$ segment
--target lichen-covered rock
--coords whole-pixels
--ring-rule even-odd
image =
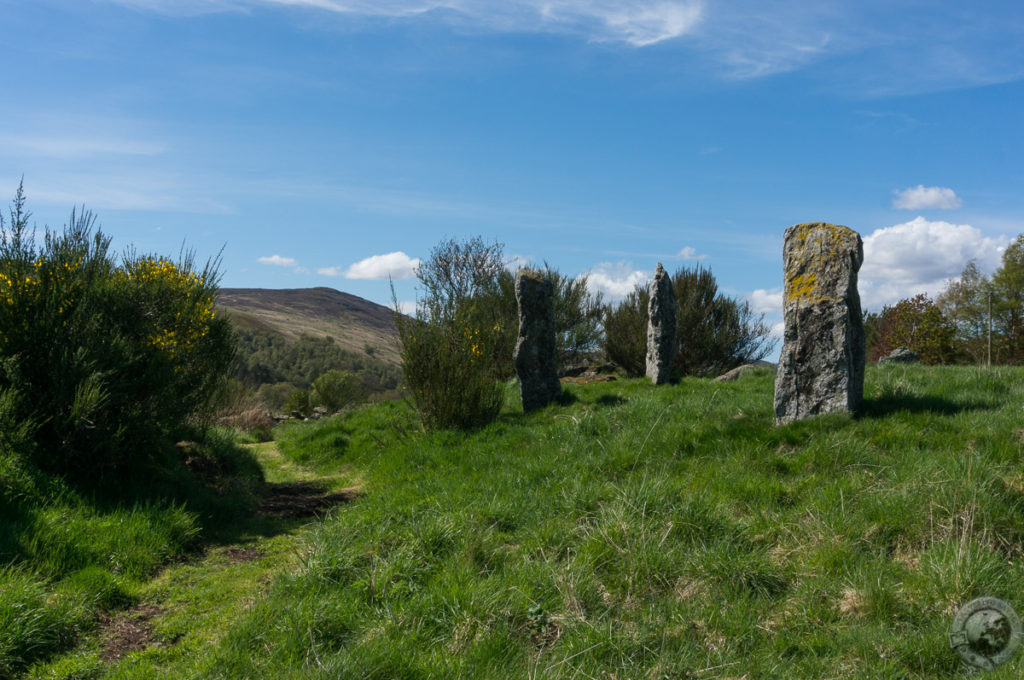
[[[544,407],[561,395],[561,385],[557,374],[556,343],[553,314],[553,290],[551,282],[541,271],[520,269],[516,276],[515,289],[519,318],[519,332],[513,356],[516,371],[520,384],[521,399],[524,412]]]
[[[646,366],[646,375],[656,384],[663,384],[669,382],[677,345],[676,303],[671,279],[659,261],[649,289]]]
[[[782,424],[822,414],[857,410],[862,400],[865,360],[865,338],[856,276],[863,261],[863,245],[860,235],[847,227],[822,223],[793,225],[786,230],[783,255],[784,277],[784,340],[776,375],[774,402],[777,423]]]

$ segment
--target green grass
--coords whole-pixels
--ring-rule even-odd
[[[253,490],[262,479],[253,459],[223,434],[211,433],[204,439],[189,445],[188,462],[201,471],[198,477],[186,470],[177,451],[163,458],[168,466],[147,478],[137,477],[121,488],[78,488],[57,477],[46,476],[24,458],[7,449],[0,454],[0,566],[0,596],[0,678],[16,677],[33,663],[70,648],[97,630],[104,616],[134,604],[143,586],[165,565],[193,554],[206,541],[253,507]],[[215,479],[216,488],[207,485]]]
[[[948,678],[960,676],[959,661],[945,637],[958,606],[978,595],[998,595],[1024,612],[1024,453],[1020,448],[1024,369],[890,367],[868,369],[865,408],[859,417],[831,416],[776,428],[771,411],[772,374],[764,371],[730,384],[691,379],[657,389],[642,380],[571,386],[563,402],[527,416],[513,409],[480,431],[424,433],[405,404],[388,402],[328,420],[279,427],[276,444],[257,449],[273,480],[308,480],[324,475],[333,488],[358,483],[363,495],[311,523],[249,537],[265,556],[246,565],[225,565],[217,548],[201,561],[172,567],[134,591],[137,600],[164,608],[153,624],[160,644],[113,665],[98,665],[87,644],[31,672],[36,677],[189,678]],[[987,678],[1019,678],[1024,668],[1020,655]],[[118,593],[117,584],[96,581],[95,591]],[[40,598],[29,583],[23,598]]]

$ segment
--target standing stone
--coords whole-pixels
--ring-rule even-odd
[[[516,276],[515,289],[519,319],[519,332],[513,356],[516,371],[520,384],[521,399],[524,412],[541,408],[559,397],[561,388],[557,373],[556,350],[556,340],[553,315],[553,291],[551,282],[541,271],[520,269]]]
[[[785,231],[783,261],[785,282],[784,293],[784,342],[777,370],[774,400],[776,423],[782,424],[826,413],[854,411],[862,401],[865,361],[865,336],[857,287],[857,273],[863,261],[863,245],[860,235],[847,227],[823,223],[809,223],[792,226]]]
[[[676,352],[677,336],[676,303],[671,279],[664,269],[661,263],[658,263],[654,277],[651,282],[649,290],[647,338],[646,375],[656,384],[668,383]]]

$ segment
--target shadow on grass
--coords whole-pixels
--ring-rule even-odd
[[[857,418],[879,418],[902,412],[911,413],[929,413],[941,415],[955,415],[964,412],[994,408],[994,404],[983,401],[966,401],[962,402],[954,401],[942,397],[932,396],[884,394],[878,397],[864,399],[861,406],[856,415]]]
[[[595,399],[595,403],[604,406],[610,407],[619,406],[627,403],[627,399],[617,394],[606,394],[600,396]]]

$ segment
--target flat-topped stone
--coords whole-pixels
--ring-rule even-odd
[[[782,424],[827,413],[855,411],[862,401],[865,358],[865,337],[857,284],[857,274],[863,261],[863,243],[858,233],[844,226],[821,223],[794,225],[785,231],[783,255],[784,281],[784,342],[777,369],[774,402],[777,423]]]

